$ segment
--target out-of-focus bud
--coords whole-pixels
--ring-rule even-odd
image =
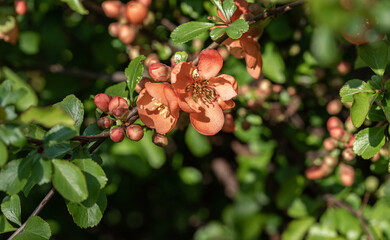
[[[106,117],[102,117],[98,119],[97,124],[100,129],[107,129],[111,127],[113,123],[113,121],[110,117],[104,116]]]
[[[321,166],[312,166],[307,169],[306,168],[305,174],[306,178],[310,179],[311,180],[319,179],[324,177],[325,175],[321,168]]]
[[[151,4],[152,0],[136,0],[136,1],[141,3],[146,6],[149,6]]]
[[[332,128],[343,128],[343,124],[341,120],[337,117],[333,116],[329,118],[327,122],[327,128],[329,132]]]
[[[342,141],[345,137],[347,134],[345,130],[341,128],[337,127],[330,129],[329,133],[331,137],[335,139],[335,140]]]
[[[6,42],[8,42],[12,44],[13,45],[15,45],[18,39],[19,32],[18,25],[16,22],[15,25],[11,30],[6,33],[4,33],[0,32],[0,39],[2,39]]]
[[[272,90],[272,84],[269,80],[265,79],[264,79],[259,82],[257,87],[256,92],[257,97],[262,98],[260,99],[264,99],[266,98],[271,94]]]
[[[247,122],[249,121],[244,120],[241,124],[242,129],[246,131],[247,129],[248,131],[251,127],[251,123]]]
[[[128,108],[128,104],[126,100],[124,98],[117,96],[113,98],[112,98],[110,102],[109,101],[108,112],[111,113],[112,113],[114,109],[119,108]]]
[[[379,185],[379,181],[377,177],[373,176],[368,176],[365,181],[365,185],[366,191],[372,193],[376,191]]]
[[[235,132],[236,128],[233,116],[230,114],[228,113],[224,115],[225,117],[224,126],[223,124],[222,131],[229,133]]]
[[[355,175],[355,171],[353,167],[352,166],[341,163],[340,164],[340,170],[339,172],[342,185],[347,186],[352,186],[354,182]]]
[[[130,24],[125,24],[120,26],[119,31],[118,37],[123,43],[127,45],[132,43],[135,39],[137,34],[137,29],[134,25]]]
[[[126,131],[126,134],[128,138],[134,141],[138,141],[142,139],[144,135],[144,132],[141,126],[136,124],[133,124],[128,127]]]
[[[323,159],[323,163],[330,167],[330,168],[334,168],[337,164],[338,163],[338,159],[335,157],[331,155],[326,155]]]
[[[102,93],[95,95],[94,101],[95,105],[101,110],[106,113],[109,112],[109,105],[112,98],[111,96],[103,93]]]
[[[123,128],[119,127],[115,127],[110,130],[110,137],[112,141],[117,142],[121,142],[124,138],[125,134]]]
[[[351,161],[355,159],[356,156],[352,149],[353,148],[347,148],[343,150],[342,153],[342,158],[347,161]]]
[[[380,153],[376,153],[371,159],[372,162],[374,162],[378,161],[380,157]]]
[[[27,9],[27,5],[25,1],[23,0],[15,0],[14,2],[14,6],[15,12],[19,15],[24,15],[26,13]]]
[[[120,28],[120,26],[118,22],[112,22],[114,23],[110,23],[108,27],[108,31],[111,36],[114,37],[118,37]]]
[[[272,86],[272,90],[273,92],[278,94],[279,93],[283,90],[283,86],[279,84],[275,84],[273,85]]]
[[[135,91],[138,93],[143,89],[145,88],[145,84],[148,82],[155,82],[153,81],[149,78],[147,77],[143,77],[137,84],[135,88]]]
[[[351,65],[350,63],[346,61],[343,61],[339,63],[337,67],[337,71],[342,75],[344,75],[348,74],[351,70]]]
[[[337,147],[337,141],[335,139],[331,138],[326,138],[323,142],[323,146],[325,150],[330,152],[331,151]]]
[[[146,58],[144,62],[144,63],[148,68],[151,64],[155,63],[159,63],[160,62],[157,54],[153,53],[151,54],[149,54]]]
[[[170,67],[164,64],[160,63],[154,63],[150,65],[149,64],[149,69],[148,67],[149,73],[152,79],[159,82],[163,81],[167,81],[170,79],[170,75],[171,69]]]
[[[114,118],[125,121],[127,118],[129,114],[129,109],[127,108],[116,108],[112,110],[112,114],[116,117]]]
[[[142,23],[142,22],[147,16],[148,12],[148,8],[143,4],[139,2],[135,1],[129,1],[126,5],[126,16],[127,20],[131,23],[136,24]]]
[[[103,2],[101,6],[102,6],[103,11],[107,17],[114,18],[120,18],[124,10],[124,5],[121,1],[113,0],[107,0]]]
[[[168,139],[165,135],[157,133],[156,132],[153,136],[153,143],[160,147],[166,147],[168,144]]]
[[[356,136],[354,135],[352,135],[349,140],[347,146],[347,147],[352,148],[353,148],[353,146]]]
[[[353,124],[350,116],[346,119],[345,123],[345,127],[349,132],[353,132],[357,129],[356,128]]]
[[[297,93],[296,88],[291,86],[287,88],[287,93],[291,96],[295,96]]]
[[[342,104],[340,100],[339,99],[335,99],[331,101],[327,104],[326,108],[327,112],[331,115],[335,115],[339,114],[342,109]]]

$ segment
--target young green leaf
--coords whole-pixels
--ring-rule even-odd
[[[224,12],[223,12],[226,19],[229,21],[231,20],[231,16],[233,15],[237,8],[234,0],[224,0],[222,4],[222,5]]]
[[[56,125],[60,124],[66,126],[73,127],[75,124],[75,120],[67,113],[63,109],[58,106],[52,106],[50,107],[32,107],[20,115],[19,119],[25,124],[29,124],[33,122],[41,125],[48,128],[54,127]]]
[[[220,37],[226,32],[227,28],[228,27],[217,27],[213,28],[210,32],[210,36],[213,41],[217,40]]]
[[[188,22],[180,25],[176,28],[175,28],[171,34],[171,37],[175,44],[178,44],[188,42],[202,33],[208,30],[216,24],[212,23],[204,22],[199,22],[191,21],[193,22]]]
[[[85,9],[80,0],[63,0],[61,1],[66,2],[71,9],[79,13],[80,14],[84,15],[88,14],[88,10]]]
[[[16,193],[15,195],[7,196],[4,198],[1,204],[1,210],[6,218],[11,221],[15,223],[20,226],[21,226],[21,210],[20,199],[18,195]]]
[[[79,167],[70,162],[64,160],[54,159],[52,161],[54,169],[53,178],[52,177],[53,184],[57,191],[65,198],[73,202],[81,202],[88,197],[88,193],[86,181],[85,177],[81,171]]]
[[[358,93],[353,96],[354,100],[351,109],[351,119],[354,126],[358,128],[362,125],[365,119],[372,104],[372,98],[376,95],[372,93]]]
[[[232,23],[227,27],[226,32],[229,37],[233,39],[239,39],[242,35],[244,33],[248,31],[249,27],[248,23],[244,20],[242,19],[238,19]]]
[[[363,81],[358,79],[352,79],[345,83],[343,87],[340,90],[341,101],[344,102],[353,102],[353,95],[357,94],[358,93],[375,93],[375,90],[372,89],[370,85]]]
[[[382,77],[385,71],[387,63],[388,63],[388,46],[385,41],[377,41],[379,42],[370,43],[358,46],[358,51],[359,55],[364,62],[378,75]]]
[[[4,215],[0,215],[0,234],[3,233],[14,231],[17,230],[9,223]]]
[[[58,106],[62,108],[65,112],[72,116],[75,122],[75,126],[78,134],[84,118],[84,106],[80,100],[74,95],[72,94],[73,95],[69,95],[66,97],[60,102],[56,104],[54,104],[54,106]]]
[[[368,159],[374,156],[380,149],[385,143],[385,135],[384,131],[389,126],[386,125],[379,127],[374,127],[366,128],[360,131],[356,136],[353,146],[353,150],[356,154],[361,156],[365,159]]]
[[[127,96],[129,95],[127,90],[126,89],[127,84],[126,82],[122,82],[113,85],[107,88],[104,93],[109,95],[113,97],[118,96],[125,98],[129,97]]]
[[[24,230],[13,238],[15,240],[49,240],[51,235],[51,230],[49,224],[43,220],[43,219],[38,216],[33,216],[27,220]]]
[[[185,61],[183,62],[187,61],[188,57],[188,54],[184,51],[179,51],[175,53],[173,57],[174,60],[176,64],[180,62]]]
[[[211,0],[211,1],[223,15],[224,16],[226,16],[226,13],[224,11],[223,4],[222,6],[221,0]],[[227,19],[227,20],[231,20],[229,19],[231,18]]]
[[[132,103],[134,102],[133,95],[135,88],[137,84],[142,78],[142,76],[144,68],[142,62],[142,61],[146,59],[144,55],[141,55],[131,61],[128,66],[125,70],[125,74],[127,78],[127,85],[129,90],[130,98],[130,99]]]

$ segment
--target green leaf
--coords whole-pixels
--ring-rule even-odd
[[[354,216],[349,213],[346,209],[340,208],[335,211],[336,218],[338,223],[337,226],[339,232],[346,236],[347,236],[348,239],[359,239],[360,234],[362,233],[362,229],[359,220]]]
[[[211,1],[224,16],[226,17],[226,13],[225,13],[222,5],[221,0],[211,0]],[[227,20],[230,20],[230,18],[227,18]]]
[[[338,45],[336,39],[332,30],[326,27],[321,26],[314,29],[312,37],[311,44],[310,48],[312,53],[315,58],[320,64],[324,66],[328,66],[334,64],[338,60],[339,56],[339,52]]]
[[[65,142],[53,146],[51,147],[46,147],[44,153],[45,151],[45,153],[49,159],[56,158],[61,158],[73,149],[71,148],[70,143],[71,142]]]
[[[72,94],[73,95],[69,95],[62,100],[61,102],[54,104],[54,106],[58,106],[62,108],[65,112],[72,116],[75,122],[75,126],[78,134],[84,118],[84,106],[80,100],[74,95]]]
[[[104,191],[100,191],[97,198],[96,202],[90,202],[86,201],[82,203],[76,203],[68,202],[67,207],[69,212],[72,216],[74,221],[79,227],[84,228],[96,226],[101,220],[107,205],[107,199]]]
[[[32,123],[36,123],[48,128],[51,128],[59,124],[71,127],[75,125],[75,122],[73,118],[61,108],[57,106],[53,106],[51,107],[32,107],[20,115],[20,120],[24,123],[28,124]]]
[[[183,61],[186,62],[188,58],[188,54],[184,51],[179,51],[175,53],[173,57],[174,60],[176,64]]]
[[[312,217],[307,217],[295,220],[294,220],[289,223],[286,230],[283,232],[281,240],[299,240],[304,239],[304,237],[306,233],[315,221],[316,220]]]
[[[2,33],[6,33],[13,29],[15,26],[16,22],[16,18],[10,14],[0,13],[0,32]]]
[[[31,169],[31,174],[27,181],[26,185],[24,186],[23,191],[24,195],[27,197],[31,189],[37,184],[41,185],[47,183],[51,182],[52,172],[52,166],[50,161],[45,159],[38,155],[38,159],[34,161],[32,166]]]
[[[197,22],[193,21],[192,22],[188,22],[180,25],[176,28],[175,28],[171,34],[171,37],[175,44],[178,44],[188,42],[202,33],[208,30],[216,24],[212,23],[202,22]]]
[[[53,184],[56,189],[62,196],[70,201],[75,202],[80,202],[84,200],[88,197],[88,193],[86,179],[79,167],[70,162],[64,160],[54,159],[52,161],[54,168],[53,179],[52,177]]]
[[[264,49],[264,53],[262,54],[262,58],[264,63],[262,71],[263,71],[264,75],[274,82],[277,83],[281,84],[285,83],[286,79],[286,69],[284,61],[277,48],[272,42],[268,42],[265,46]],[[265,64],[267,63],[273,63],[271,64]]]
[[[375,89],[381,89],[382,87],[382,79],[381,77],[377,75],[374,75],[370,78],[372,79],[368,81],[372,88]]]
[[[45,136],[45,143],[50,147],[68,140],[77,135],[77,132],[72,128],[66,127],[61,125],[57,125],[48,131]]]
[[[384,113],[386,118],[385,120],[389,121],[390,123],[390,94],[385,92],[384,97],[381,101],[381,105],[383,112]]]
[[[4,145],[2,141],[0,141],[0,169],[8,160],[8,151],[5,145]]]
[[[343,87],[340,90],[341,101],[344,102],[353,102],[353,95],[357,94],[358,93],[374,93],[376,92],[372,89],[370,85],[363,81],[358,79],[352,79],[345,83]]]
[[[220,37],[226,32],[227,28],[228,27],[217,27],[213,28],[210,32],[210,36],[213,41],[217,40]]]
[[[387,120],[385,114],[384,116],[384,111],[382,110],[380,106],[372,106],[369,111],[367,116],[367,120],[368,119],[372,121],[385,121]]]
[[[385,41],[377,41],[379,42],[370,43],[358,46],[358,53],[359,55],[366,64],[378,75],[382,77],[385,71],[386,66],[388,61],[388,47]]]
[[[191,185],[195,185],[201,182],[202,180],[202,173],[197,169],[193,167],[181,167],[179,171],[179,175],[182,181],[186,184]]]
[[[5,216],[1,215],[0,216],[0,234],[3,233],[14,231],[17,229],[13,227],[7,220]]]
[[[233,39],[239,39],[242,35],[244,33],[248,31],[249,27],[248,23],[244,20],[242,19],[238,19],[232,23],[227,27],[226,32],[229,37]]]
[[[29,173],[29,168],[20,163],[22,163],[22,159],[17,159],[19,160],[13,160],[7,163],[4,168],[1,169],[0,174],[0,189],[1,191],[5,191],[9,195],[17,194],[18,192],[22,190],[25,185],[26,184]]]
[[[23,88],[18,88],[20,89],[13,90],[12,87],[14,84],[14,82],[10,80],[5,80],[0,86],[0,102],[2,106],[12,105],[16,104],[19,100],[27,94],[27,90]]]
[[[353,94],[354,100],[351,109],[351,118],[353,125],[357,128],[361,126],[366,118],[366,117],[371,106],[373,101],[372,100],[375,95],[376,97],[376,94],[370,93],[366,93],[362,92],[364,93],[358,93],[354,95]]]
[[[79,13],[80,14],[84,15],[88,14],[88,11],[85,9],[80,0],[63,0],[61,1],[66,2],[71,9]]]
[[[85,129],[83,133],[83,135],[87,136],[90,135],[96,135],[102,133],[102,131],[98,126],[96,122],[95,123],[88,125]]]
[[[128,91],[126,89],[126,82],[121,82],[116,84],[115,84],[107,88],[104,93],[109,95],[113,97],[118,96],[125,98],[129,97],[128,96]]]
[[[232,15],[233,15],[237,8],[235,4],[234,0],[224,0],[222,4],[222,5],[224,12],[223,12],[225,17],[228,21],[230,20]]]
[[[303,190],[305,183],[305,179],[303,176],[299,175],[293,175],[285,180],[282,184],[281,188],[277,195],[276,202],[277,206],[280,208],[284,208],[288,206],[293,202],[296,197],[300,196]]]
[[[51,235],[51,230],[49,224],[43,220],[43,219],[38,216],[33,216],[27,220],[24,230],[13,238],[15,240],[49,240]]]
[[[130,99],[132,103],[134,102],[133,95],[135,88],[137,84],[142,78],[142,76],[144,69],[142,62],[142,61],[146,59],[144,55],[141,55],[131,61],[128,66],[125,70],[125,74],[127,78],[127,85],[129,90],[130,98]]]
[[[387,126],[388,125],[383,125],[385,126],[377,127],[372,127],[361,130],[356,136],[353,146],[353,150],[356,154],[361,156],[365,159],[368,159],[374,156],[380,149],[384,144],[385,142],[385,136],[384,132]]]
[[[21,147],[25,145],[26,143],[26,139],[20,127],[19,126],[9,125],[0,125],[0,140],[2,140],[3,141],[5,145],[12,145],[17,147]]]
[[[3,200],[1,204],[1,210],[6,218],[11,221],[21,226],[21,209],[20,200],[19,196],[15,194],[15,195],[10,196],[6,196]]]
[[[202,135],[195,130],[192,125],[189,125],[186,131],[185,136],[185,141],[187,146],[193,155],[197,156],[198,157],[202,157],[206,155],[211,152],[212,148],[206,136]]]
[[[33,55],[39,52],[40,35],[38,33],[31,31],[24,31],[26,32],[22,32],[19,36],[19,48],[26,54]]]

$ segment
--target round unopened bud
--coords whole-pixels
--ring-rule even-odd
[[[152,80],[151,79],[147,77],[143,77],[136,85],[135,90],[137,93],[140,93],[141,90],[145,88],[145,84],[148,82],[152,82]]]
[[[141,3],[146,6],[149,6],[151,4],[152,0],[136,0],[136,1]]]
[[[287,88],[287,93],[291,96],[295,96],[297,93],[296,88],[291,86]]]
[[[152,53],[148,55],[145,60],[144,63],[148,68],[149,66],[150,65],[154,63],[158,63],[160,62],[159,59],[158,55],[154,53]]]
[[[305,174],[306,178],[310,179],[311,180],[319,179],[324,177],[325,175],[321,168],[321,166],[312,166],[307,169],[306,168]]]
[[[103,93],[99,93],[101,94],[97,94],[94,99],[94,102],[97,107],[104,112],[109,112],[109,105],[112,98],[111,96]]]
[[[269,80],[265,79],[264,79],[259,82],[257,87],[256,92],[258,96],[256,96],[263,99],[266,98],[271,94],[272,90],[272,84]]]
[[[381,153],[376,153],[371,159],[372,162],[374,162],[378,161],[381,155],[379,154]]]
[[[142,23],[142,22],[147,16],[148,12],[148,8],[143,4],[139,2],[133,1],[129,1],[126,5],[126,16],[127,20],[131,23],[136,24]]]
[[[353,148],[353,146],[356,136],[354,135],[352,135],[349,140],[347,146],[347,147],[352,148]]]
[[[107,129],[111,127],[113,123],[113,121],[110,117],[104,116],[106,117],[102,117],[98,119],[97,123],[99,128],[102,129]]]
[[[334,128],[338,127],[339,128],[343,128],[343,124],[341,120],[337,117],[333,116],[329,118],[327,122],[327,128],[329,132],[332,128]]]
[[[339,127],[335,127],[335,128],[330,129],[329,133],[331,137],[335,139],[335,140],[342,141],[345,137],[347,134],[345,130]]]
[[[335,115],[339,114],[342,109],[342,104],[340,100],[339,99],[335,99],[331,101],[327,104],[326,108],[327,112],[331,115]]]
[[[160,63],[152,63],[154,64],[150,64],[148,68],[149,72],[150,75],[152,79],[159,82],[163,81],[167,81],[170,79],[170,75],[171,69],[170,67],[164,64]]]
[[[224,124],[222,128],[222,131],[229,133],[235,132],[236,128],[233,116],[230,114],[228,113],[224,115],[225,117]]]
[[[241,124],[242,129],[246,131],[247,129],[248,131],[251,127],[251,123],[247,122],[249,121],[244,120]]]
[[[347,148],[343,150],[342,153],[342,158],[347,161],[351,161],[355,159],[356,156],[352,149],[353,148]]]
[[[134,141],[138,141],[142,139],[144,135],[144,132],[141,126],[136,124],[132,124],[134,125],[130,125],[126,130],[126,134],[128,138]]]
[[[335,157],[331,155],[326,155],[323,159],[324,164],[325,164],[331,168],[333,168],[337,165],[338,161],[339,160]]]
[[[121,142],[124,138],[125,134],[123,128],[119,127],[115,127],[110,130],[110,137],[112,141],[117,142]]]
[[[14,6],[15,12],[19,15],[24,15],[26,13],[27,9],[27,5],[25,1],[23,0],[15,0],[14,2]]]
[[[128,108],[128,104],[126,100],[123,98],[119,96],[115,96],[117,97],[112,98],[110,102],[109,103],[108,108],[108,112],[111,113],[112,113],[114,109],[119,108]]]
[[[325,150],[330,152],[331,151],[337,147],[337,141],[335,139],[331,138],[326,138],[323,142],[323,146]]]
[[[356,128],[353,124],[350,116],[346,119],[345,123],[345,127],[349,132],[353,132],[357,129]]]
[[[340,164],[340,172],[339,172],[342,185],[347,186],[352,186],[354,182],[355,175],[355,171],[353,167],[352,166],[341,163]]]
[[[367,191],[367,192],[371,192],[371,193],[376,191],[379,185],[379,181],[377,177],[373,176],[368,176],[365,181],[365,183],[364,181],[365,187]]]
[[[121,15],[124,10],[124,5],[121,1],[113,0],[107,0],[103,2],[101,6],[102,6],[103,11],[107,17],[114,18],[120,18]]]
[[[337,71],[342,75],[344,75],[348,74],[351,70],[351,65],[350,63],[346,61],[343,61],[339,63],[337,67]]]
[[[114,118],[125,121],[127,118],[129,114],[129,109],[127,108],[116,108],[112,110],[112,114],[116,117]]]
[[[153,143],[160,147],[166,147],[168,144],[168,139],[165,135],[157,133],[156,132],[153,136]]]
[[[272,85],[272,91],[275,93],[279,93],[283,90],[283,86],[279,84],[276,84]]]
[[[134,25],[130,24],[125,24],[121,26],[120,25],[118,37],[123,43],[127,45],[132,43],[135,39],[137,34],[137,29]]]
[[[118,37],[120,28],[120,24],[117,22],[112,22],[114,23],[110,23],[108,27],[108,31],[111,36],[114,37]]]

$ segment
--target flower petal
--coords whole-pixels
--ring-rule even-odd
[[[165,83],[156,83],[148,82],[146,83],[145,84],[145,88],[148,93],[154,98],[158,100],[160,102],[166,105],[168,104],[167,100],[165,99],[164,90],[164,86],[168,85]]]
[[[178,118],[180,109],[177,101],[177,97],[175,93],[172,89],[171,85],[166,85],[164,88],[164,94],[168,103],[169,110],[171,114],[172,115],[176,118]]]
[[[238,95],[237,83],[233,76],[231,76],[226,74],[222,74],[218,76],[213,78],[209,79],[210,86],[214,88],[221,99],[225,101],[229,100]]]
[[[256,65],[258,52],[260,52],[260,48],[259,43],[252,38],[248,37],[242,37],[241,39],[241,43],[244,49],[245,53],[245,60],[248,67],[252,68]]]
[[[147,111],[147,109],[151,109],[155,106],[152,100],[153,97],[145,90],[147,89],[143,89],[140,93],[139,95],[136,103],[138,108],[138,114],[141,120],[144,124],[150,128],[154,128],[154,121],[151,117],[151,115]],[[158,111],[156,110],[155,110],[156,112]]]
[[[260,52],[258,52],[256,65],[252,68],[249,68],[247,65],[247,70],[248,72],[253,78],[258,79],[260,76],[262,69],[262,57]]]
[[[198,71],[199,74],[202,79],[208,79],[217,75],[221,69],[223,65],[223,60],[220,54],[216,50],[208,48],[206,48],[200,52],[199,58]]]
[[[229,38],[223,42],[227,48],[230,53],[236,58],[240,59],[244,58],[245,54],[245,53],[241,44],[240,39],[233,39]]]
[[[224,115],[222,110],[216,101],[212,102],[212,103],[205,105],[201,108],[201,112],[197,113],[190,113],[190,119],[192,124],[197,131],[202,134],[207,135],[213,135],[217,133],[222,129],[224,121]]]
[[[224,101],[219,98],[218,101],[218,103],[222,109],[222,110],[226,110],[231,109],[235,107],[235,102],[232,100]]]

